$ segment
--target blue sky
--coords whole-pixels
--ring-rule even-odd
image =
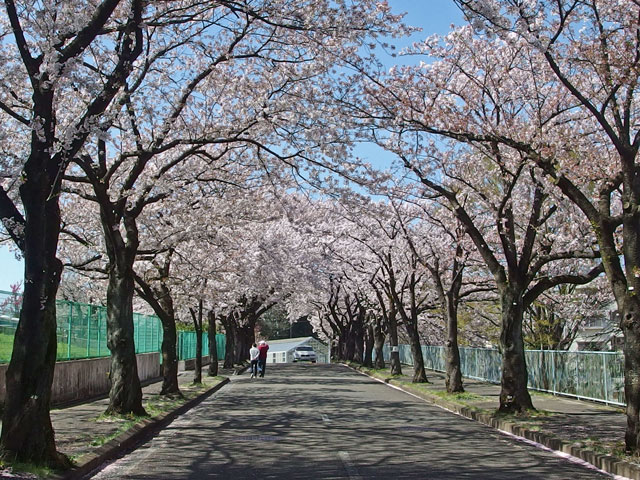
[[[452,24],[456,26],[460,26],[465,22],[462,13],[456,6],[452,0],[389,0],[389,3],[394,13],[406,13],[404,19],[404,23],[411,26],[421,28],[423,31],[417,32],[410,37],[394,40],[398,52],[404,47],[411,45],[413,42],[420,41],[434,34],[444,35],[448,33]],[[396,63],[415,63],[401,58],[382,58],[384,64],[390,66]]]
[[[464,20],[461,12],[455,5],[453,0],[389,0],[389,4],[395,13],[406,12],[405,23],[422,28],[422,32],[411,38],[414,40],[420,40],[435,33],[440,34],[446,34],[450,29],[451,24],[458,26],[463,24]]]
[[[11,252],[8,247],[4,245],[0,247],[0,290],[10,291],[10,285],[23,280],[23,262],[16,260],[14,253]]]
[[[464,22],[461,13],[452,0],[389,0],[389,4],[395,13],[406,12],[405,23],[422,28],[422,32],[416,34],[409,39],[404,39],[398,46],[401,48],[435,33],[446,34],[449,30],[451,24],[460,25]],[[23,280],[23,262],[16,260],[15,256],[7,246],[0,246],[0,290],[10,291],[10,285]],[[358,154],[363,155],[363,151]]]

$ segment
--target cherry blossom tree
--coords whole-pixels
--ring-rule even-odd
[[[425,369],[421,346],[421,338],[419,332],[419,319],[422,313],[433,308],[433,301],[432,290],[427,287],[426,279],[427,271],[420,262],[415,252],[407,248],[403,241],[401,221],[392,221],[387,224],[378,224],[381,235],[387,242],[387,249],[380,249],[377,245],[374,251],[378,258],[380,267],[378,281],[384,290],[390,295],[408,338],[413,358],[414,373],[413,378],[413,383],[428,382]]]
[[[297,239],[294,249],[288,249],[288,269],[292,282],[289,293],[284,301],[290,318],[309,317],[315,330],[335,345],[331,352],[339,359],[361,363],[370,363],[373,344],[367,333],[372,312],[372,305],[375,301],[368,283],[368,273],[363,271],[359,245],[347,234],[356,227],[344,218],[344,214],[335,200],[306,197],[300,194],[286,196],[287,217],[296,221],[291,224],[293,231],[291,236]]]
[[[485,5],[474,1],[458,2],[475,26],[497,36],[494,41],[478,35],[478,42],[500,44],[501,52],[512,51],[511,57],[518,60],[510,70],[503,60],[498,64],[504,76],[529,86],[527,95],[520,104],[526,105],[528,129],[521,114],[518,119],[524,127],[513,131],[473,132],[518,149],[547,174],[588,219],[597,238],[606,272],[620,313],[621,325],[625,338],[625,389],[628,425],[625,440],[627,450],[637,453],[640,443],[640,359],[638,346],[640,335],[638,318],[640,307],[637,297],[640,260],[638,253],[638,185],[635,180],[640,139],[637,116],[639,6],[635,2],[607,0],[543,2],[521,2],[504,0]],[[515,72],[515,64],[527,67]]]
[[[421,361],[420,336],[418,330],[420,315],[426,304],[427,292],[423,288],[422,278],[427,270],[420,269],[415,258],[407,260],[405,245],[401,240],[401,230],[398,222],[393,220],[393,210],[383,202],[373,202],[368,198],[353,193],[327,209],[331,215],[331,226],[327,225],[324,236],[333,239],[326,255],[331,259],[328,264],[328,278],[324,286],[324,302],[319,317],[328,323],[332,336],[338,340],[337,350],[340,358],[361,363],[369,363],[367,356],[377,344],[376,358],[379,366],[382,359],[382,348],[383,334],[388,332],[391,345],[391,366],[393,374],[401,374],[398,348],[398,325],[404,326],[415,354],[414,381],[426,381],[426,375]],[[368,333],[370,325],[374,335]]]
[[[0,33],[3,43],[2,90],[0,94],[3,147],[2,164],[3,180],[0,186],[0,215],[4,226],[24,257],[25,263],[24,299],[7,376],[7,399],[4,407],[0,449],[4,458],[60,467],[69,463],[56,450],[49,414],[50,392],[56,355],[56,327],[55,302],[62,266],[56,255],[60,224],[59,197],[62,175],[67,165],[82,149],[100,117],[107,111],[122,88],[143,46],[142,19],[143,3],[135,0],[124,2],[116,0],[93,1],[89,9],[86,2],[65,2],[61,4],[18,2],[7,0],[0,18]]]
[[[441,312],[446,332],[445,350],[446,390],[451,393],[463,392],[461,367],[458,343],[458,309],[463,299],[477,293],[492,290],[491,286],[486,285],[484,271],[474,283],[464,282],[464,273],[468,263],[474,266],[473,249],[472,242],[467,238],[465,229],[448,210],[432,200],[422,201],[418,200],[410,201],[399,204],[391,198],[391,204],[401,225],[403,236],[408,248],[428,272],[430,279],[430,287],[437,293],[437,300],[433,301]]]
[[[625,335],[625,357],[628,427],[625,437],[627,449],[637,453],[638,446],[640,401],[638,375],[636,272],[638,268],[635,165],[640,141],[635,124],[638,52],[638,6],[631,1],[597,1],[523,2],[506,0],[489,2],[459,1],[476,29],[489,31],[490,35],[473,35],[472,29],[466,28],[451,35],[447,47],[436,47],[433,40],[425,44],[425,51],[439,51],[446,60],[431,68],[425,68],[433,82],[427,81],[431,94],[426,96],[428,106],[417,119],[427,130],[467,142],[502,145],[514,150],[543,171],[588,220],[599,245],[604,266],[621,315],[621,326]],[[501,123],[484,121],[487,112],[502,119]]]
[[[451,60],[431,65],[424,64],[392,71],[388,78],[368,86],[369,119],[374,119],[386,128],[388,136],[377,136],[376,140],[398,156],[404,166],[426,190],[426,194],[438,197],[461,222],[494,278],[500,296],[502,323],[500,344],[503,355],[501,410],[519,410],[533,407],[526,387],[527,380],[522,333],[522,316],[527,306],[544,291],[561,283],[585,283],[597,277],[603,269],[583,262],[583,268],[560,271],[551,265],[563,264],[573,259],[598,257],[599,253],[592,248],[594,242],[584,243],[588,230],[579,219],[568,227],[575,230],[564,237],[555,233],[567,228],[555,213],[559,207],[559,199],[551,197],[551,187],[546,185],[540,171],[529,167],[527,158],[511,148],[497,142],[469,145],[459,144],[460,137],[451,133],[452,141],[436,143],[429,135],[448,135],[429,122],[438,120],[436,109],[446,115],[448,109],[459,108],[454,99],[444,98],[442,82],[446,82],[447,95],[468,97],[473,94],[471,88],[459,78],[452,76],[452,64],[459,68],[460,76],[466,79],[467,65],[451,54]],[[478,100],[482,104],[472,112],[477,123],[503,129],[512,127],[508,108],[500,113],[486,107],[487,98],[480,96]],[[499,97],[498,80],[490,69],[485,76],[474,81]],[[456,44],[455,49],[472,56],[476,52]],[[479,177],[476,172],[479,167],[486,172]],[[430,111],[425,103],[437,105]],[[442,75],[429,77],[434,71]]]
[[[203,10],[197,5],[187,6],[178,30],[161,28],[174,13],[170,5],[159,4],[148,12],[149,34],[152,40],[122,97],[122,109],[103,121],[94,148],[87,148],[73,159],[75,166],[64,178],[77,184],[76,193],[99,204],[108,257],[109,284],[107,296],[109,343],[112,354],[112,385],[108,413],[142,413],[140,387],[137,380],[132,331],[133,266],[139,245],[138,218],[149,205],[170,197],[175,184],[166,180],[179,178],[185,183],[196,181],[225,162],[240,163],[253,162],[256,168],[270,169],[273,159],[294,166],[301,158],[320,166],[327,152],[344,151],[344,144],[330,136],[318,136],[322,124],[313,112],[313,83],[322,75],[329,78],[330,67],[357,57],[358,48],[381,33],[391,33],[396,19],[385,5],[366,0],[354,5],[309,1],[303,3],[284,0],[277,2],[224,2],[212,4]],[[248,306],[256,299],[245,298]]]
[[[210,338],[210,360],[209,375],[217,376],[217,352],[211,347],[215,345],[215,323],[220,312],[215,307],[217,298],[211,295],[209,285],[218,278],[223,270],[233,270],[234,246],[243,244],[237,237],[225,236],[233,222],[244,222],[243,227],[251,232],[246,212],[254,212],[252,218],[258,219],[257,215],[268,216],[269,212],[255,207],[260,203],[259,180],[252,178],[254,174],[249,169],[234,168],[229,171],[217,170],[215,177],[205,182],[196,182],[178,189],[172,194],[172,202],[161,202],[148,207],[140,218],[141,242],[135,265],[136,292],[150,304],[163,323],[163,394],[178,394],[177,375],[176,330],[177,310],[182,310],[193,318],[191,311],[196,312],[196,318],[199,322],[206,306],[206,316]],[[233,339],[233,331],[229,336]]]
[[[149,257],[146,261],[151,267],[140,273],[138,267],[134,273],[136,284],[136,293],[149,304],[162,323],[163,335],[161,348],[162,358],[162,368],[163,382],[159,395],[176,396],[182,396],[179,389],[178,376],[177,333],[174,299],[171,290],[172,261],[175,253],[175,245],[170,245],[163,248],[164,251],[156,251],[149,253]]]

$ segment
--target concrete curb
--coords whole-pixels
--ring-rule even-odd
[[[391,378],[381,379],[371,375],[350,365],[343,364],[362,374],[416,396],[439,407],[517,437],[540,444],[552,450],[573,456],[605,472],[634,480],[640,480],[640,466],[626,461],[618,457],[599,453],[582,447],[576,442],[569,441],[550,434],[532,430],[522,426],[487,413],[479,412],[470,408],[449,402],[435,395],[431,395],[420,390],[412,388],[406,384],[400,385]]]
[[[86,475],[108,460],[117,456],[126,450],[131,448],[147,436],[167,426],[178,416],[186,412],[198,404],[230,382],[230,378],[225,378],[221,382],[194,398],[186,402],[174,410],[152,417],[143,419],[121,434],[90,453],[79,458],[75,468],[62,474],[48,477],[52,480],[77,480]]]

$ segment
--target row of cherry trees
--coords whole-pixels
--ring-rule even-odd
[[[640,438],[640,307],[637,294],[640,280],[638,150],[640,143],[637,90],[640,55],[640,5],[632,0],[455,0],[470,22],[443,38],[431,37],[411,49],[413,54],[426,58],[421,64],[391,69],[386,75],[359,76],[362,82],[340,93],[371,140],[393,153],[412,181],[422,184],[417,195],[436,197],[461,222],[495,282],[501,305],[501,347],[504,358],[500,409],[513,410],[532,407],[526,388],[526,366],[523,358],[522,313],[533,300],[555,284],[585,282],[604,271],[617,305],[625,340],[625,390],[627,409],[626,448],[637,454]],[[496,250],[483,228],[484,215],[500,245]],[[567,262],[571,258],[585,259],[580,269]],[[484,205],[480,212],[473,210],[480,203]],[[595,265],[587,260],[600,259]]]
[[[317,165],[326,164],[341,171],[346,144],[328,131],[324,122],[324,107],[314,104],[315,91],[330,89],[337,77],[330,70],[363,62],[361,55],[381,35],[388,37],[402,30],[385,4],[367,0],[351,3],[312,0],[143,2],[138,0],[99,0],[32,3],[6,0],[0,20],[3,68],[0,98],[2,146],[0,212],[4,228],[25,260],[23,305],[8,373],[0,449],[4,458],[60,466],[67,462],[56,451],[49,415],[50,391],[56,354],[55,302],[63,266],[57,250],[61,232],[86,248],[66,263],[106,275],[107,339],[112,358],[109,412],[144,414],[134,352],[132,314],[135,288],[163,315],[164,331],[178,306],[166,294],[166,279],[177,256],[200,262],[214,272],[234,276],[213,258],[197,258],[202,245],[201,228],[178,222],[179,216],[207,220],[211,212],[205,195],[225,184],[250,189],[252,176],[276,179],[286,167],[313,176]],[[203,271],[182,286],[198,301],[189,306],[197,322],[207,307],[198,293],[217,288]],[[256,316],[255,302],[270,303],[249,287],[244,295],[234,300]],[[171,244],[180,235],[193,243],[191,251],[180,251]],[[153,234],[162,225],[174,230],[165,239]],[[147,263],[140,271],[133,267],[138,259]]]
[[[406,31],[384,2],[293,1],[183,2],[94,1],[94,12],[83,2],[29,7],[7,0],[2,21],[4,69],[0,103],[2,141],[0,215],[7,233],[26,259],[24,300],[9,373],[0,447],[4,457],[60,465],[49,417],[50,389],[55,359],[55,300],[64,264],[63,294],[76,297],[79,292],[107,305],[112,384],[108,412],[144,414],[134,352],[132,311],[140,298],[154,310],[163,323],[163,394],[178,395],[175,320],[193,319],[198,331],[214,332],[219,321],[228,335],[227,367],[246,359],[259,316],[277,304],[286,305],[290,318],[309,315],[318,331],[335,341],[339,358],[382,366],[382,344],[390,343],[392,373],[402,371],[396,347],[405,338],[415,355],[414,382],[427,381],[420,351],[421,343],[446,344],[448,390],[462,391],[457,335],[472,343],[486,337],[494,322],[503,356],[501,410],[533,408],[526,386],[523,332],[525,312],[538,309],[563,286],[600,282],[605,271],[623,318],[627,357],[628,449],[637,450],[640,385],[634,381],[639,355],[636,346],[637,195],[634,90],[638,75],[638,7],[630,0],[457,1],[471,22],[442,39],[431,37],[411,50],[427,61],[383,72],[369,51],[378,42]],[[371,141],[394,156],[394,166],[381,173],[351,155],[355,141]],[[324,198],[313,187],[331,194]]]
[[[503,239],[498,235],[494,216],[483,213],[489,211],[479,198],[472,199],[472,189],[466,189],[466,210],[474,210],[473,221],[467,225],[451,213],[450,206],[430,198],[416,198],[403,184],[403,191],[397,190],[385,201],[374,202],[361,199],[326,207],[332,212],[328,223],[322,230],[326,245],[324,256],[331,260],[314,279],[320,283],[307,294],[309,300],[296,299],[304,290],[295,291],[293,303],[314,307],[313,316],[318,330],[324,331],[326,337],[335,339],[339,358],[370,364],[374,358],[380,363],[382,343],[387,339],[391,346],[391,368],[394,373],[400,372],[399,358],[393,348],[401,337],[410,344],[416,361],[413,380],[420,383],[427,380],[421,360],[420,344],[443,344],[447,346],[447,383],[451,391],[462,390],[458,350],[459,316],[462,318],[465,343],[480,345],[497,342],[495,337],[504,336],[504,307],[496,309],[492,305],[501,305],[504,296],[468,230],[475,227],[492,255],[505,255]],[[538,228],[541,239],[534,238],[530,247],[537,263],[526,289],[523,310],[520,314],[520,330],[514,340],[523,344],[522,321],[524,311],[544,308],[539,296],[558,301],[561,290],[558,285],[587,283],[601,272],[597,259],[581,250],[568,248],[575,240],[572,233],[563,231],[565,211],[556,216],[549,213],[546,223]],[[569,318],[580,319],[593,304],[575,302],[572,311],[563,311]],[[511,212],[511,221],[520,225],[533,221],[529,209]],[[519,249],[526,236],[514,234],[513,249]],[[498,329],[497,335],[492,335],[492,320]],[[526,192],[522,192],[521,202],[526,200]],[[372,356],[372,345],[376,346],[376,354]]]
[[[361,71],[332,94],[332,101],[341,105],[360,139],[375,143],[396,157],[396,169],[386,186],[392,198],[430,200],[448,211],[465,233],[493,282],[500,307],[500,346],[503,356],[500,410],[511,411],[532,408],[524,356],[523,315],[541,297],[562,286],[589,283],[605,273],[615,299],[625,340],[625,388],[628,424],[625,442],[629,452],[637,452],[640,439],[640,371],[638,283],[640,266],[637,161],[640,138],[637,119],[638,103],[636,95],[640,57],[640,5],[632,0],[491,0],[456,0],[470,22],[443,38],[431,37],[407,50],[426,61],[392,68],[389,72]],[[380,256],[380,269],[388,278],[387,292],[397,310],[385,309],[402,318],[413,346],[415,333],[410,329],[424,302],[413,282],[420,282],[417,272],[398,279],[390,266],[396,261],[377,246],[373,255]],[[343,281],[333,280],[327,317],[342,339],[347,335],[334,310],[340,305],[355,330],[360,333],[364,302],[358,289],[345,294]],[[407,242],[415,264],[426,262],[412,242]],[[400,307],[393,285],[402,284],[406,310]],[[382,192],[379,178],[374,193]],[[395,238],[387,224],[387,237]]]

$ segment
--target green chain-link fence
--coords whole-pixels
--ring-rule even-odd
[[[177,348],[179,360],[191,359],[196,357],[196,332],[192,331],[179,331]],[[216,346],[218,359],[223,359],[225,351],[226,341],[225,335],[221,334],[216,334]],[[208,334],[203,332],[202,339],[203,344],[202,349],[202,356],[209,356]]]
[[[59,300],[56,304],[57,320],[57,360],[66,360],[110,356],[106,340],[106,307]],[[13,339],[18,322],[21,300],[21,296],[0,290],[0,363],[9,363],[13,346]],[[134,313],[134,339],[137,353],[160,352],[162,343],[162,326],[159,318],[154,315],[146,315]],[[178,354],[180,360],[195,358],[196,332],[178,332]],[[223,360],[225,351],[225,342],[224,335],[216,335],[218,358]],[[207,334],[203,334],[203,355],[208,355],[208,347]]]

